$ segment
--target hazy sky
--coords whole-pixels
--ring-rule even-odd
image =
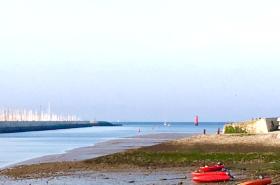
[[[233,1],[201,0],[191,1],[143,0],[139,1],[127,0],[110,1],[106,0],[50,0],[46,1],[38,0],[0,1],[0,107],[38,108],[51,103],[53,111],[59,113],[75,113],[84,119],[113,120],[126,121],[130,120],[149,121],[165,120],[180,121],[192,121],[195,114],[200,115],[202,121],[240,120],[255,117],[280,115],[280,50],[280,1],[237,0]]]

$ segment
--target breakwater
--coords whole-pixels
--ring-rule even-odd
[[[88,121],[0,121],[0,133],[10,133],[23,132],[34,131],[55,130],[60,129],[81,128],[86,127],[101,126],[122,126],[122,124],[114,124],[109,122],[103,121],[92,122]]]
[[[75,128],[90,127],[95,125],[89,121],[0,121],[0,133],[13,133],[18,132],[37,131],[49,130],[64,129]]]

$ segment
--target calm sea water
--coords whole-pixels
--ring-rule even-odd
[[[5,134],[0,134],[0,167],[2,167],[33,158],[45,155],[62,153],[68,150],[75,148],[94,145],[96,143],[114,139],[146,134],[167,133],[202,133],[205,128],[209,134],[216,132],[218,128],[223,128],[224,123],[220,122],[216,122],[200,123],[198,127],[191,123],[176,122],[176,123],[169,122],[167,127],[161,122],[131,122],[129,123],[121,123],[124,125],[120,127],[95,127],[72,129],[55,130],[49,131],[29,132]]]

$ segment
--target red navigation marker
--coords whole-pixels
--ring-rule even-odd
[[[197,116],[195,116],[195,121],[194,119],[195,126],[198,126],[199,122],[199,117]]]

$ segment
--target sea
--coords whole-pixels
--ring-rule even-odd
[[[1,168],[34,158],[46,155],[57,154],[63,153],[69,150],[76,148],[88,146],[92,146],[97,143],[115,139],[130,137],[140,135],[164,133],[177,133],[196,134],[203,133],[204,129],[205,129],[207,133],[215,133],[218,129],[222,129],[225,123],[223,122],[202,122],[197,126],[190,122],[170,122],[166,123],[160,122],[118,122],[124,125],[123,126],[109,127],[93,127],[69,129],[43,131],[27,132],[18,133],[0,134],[0,166]]]

